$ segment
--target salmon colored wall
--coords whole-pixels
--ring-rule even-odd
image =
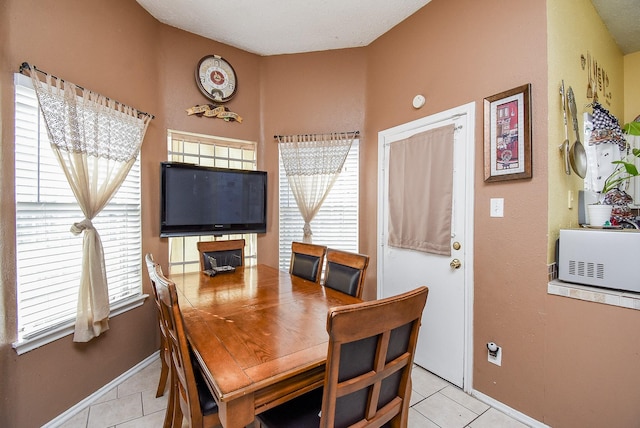
[[[636,426],[640,418],[640,411],[635,403],[639,401],[640,364],[637,355],[640,350],[640,341],[628,333],[640,328],[637,313],[631,310],[547,295],[545,305],[545,334],[547,338],[542,354],[547,355],[544,372],[546,393],[544,399],[545,423],[555,427],[572,426]],[[583,127],[582,113],[591,109],[585,106],[590,102],[586,97],[587,71],[582,69],[579,56],[589,53],[609,75],[611,99],[604,98],[599,92],[600,102],[623,123],[627,112],[627,99],[632,93],[632,86],[628,85],[629,75],[624,57],[589,0],[564,0],[548,2],[549,91],[549,224],[548,261],[553,262],[555,241],[559,235],[559,228],[577,227],[577,191],[583,188],[583,180],[574,174],[567,176],[564,172],[557,147],[564,139],[560,98],[558,90],[561,80],[565,79],[565,86],[573,86],[579,115],[579,128]],[[567,209],[567,192],[574,191],[574,209]]]
[[[6,0],[0,4],[0,67],[1,181],[3,188],[13,188],[13,75],[22,60],[155,115],[142,147],[143,207],[143,252],[150,251],[166,267],[167,243],[158,237],[158,163],[166,158],[166,128],[258,141],[259,168],[269,171],[269,230],[258,238],[260,262],[277,266],[277,149],[272,135],[343,130],[361,130],[360,251],[372,256],[364,298],[376,297],[377,241],[377,137],[378,131],[472,101],[476,101],[474,213],[475,223],[473,389],[553,427],[594,426],[631,426],[638,421],[639,344],[631,333],[639,328],[633,311],[547,295],[547,231],[548,161],[552,145],[548,138],[547,20],[545,2],[513,1],[435,0],[366,48],[263,58],[162,25],[131,0],[86,3],[81,0],[58,0],[54,9],[34,0]],[[151,302],[111,320],[111,331],[86,345],[72,344],[70,336],[18,357],[9,345],[15,338],[15,295],[14,202],[10,191],[0,194],[0,234],[3,323],[0,333],[0,426],[40,426],[153,353],[158,345],[155,313]],[[484,184],[482,98],[526,83],[532,83],[533,179]],[[194,87],[193,70],[198,59],[213,52],[229,58],[239,75],[240,91],[227,106],[245,118],[242,124],[186,116],[184,109],[207,102]],[[485,343],[495,340],[504,350],[501,368],[487,362]],[[505,218],[489,218],[489,199],[496,197],[505,199]],[[420,92],[428,98],[424,108],[414,111],[410,100]]]
[[[547,151],[546,9],[544,3],[521,0],[511,2],[460,0],[452,1],[435,0],[368,47],[367,125],[366,182],[363,212],[376,213],[377,133],[384,129],[472,101],[476,103],[475,153],[475,212],[467,215],[474,215],[475,222],[473,388],[541,421],[545,415],[544,355],[539,351],[545,344],[543,316],[547,277],[546,259]],[[532,83],[533,178],[499,183],[483,183],[483,98],[525,84]],[[367,246],[362,251],[376,255],[376,216],[369,216],[363,229],[368,230]],[[504,350],[501,368],[487,362],[486,342],[497,342]],[[504,198],[504,218],[489,218],[489,198]],[[411,105],[412,96],[419,93],[426,95],[426,106],[416,112]]]
[[[1,180],[4,188],[13,188],[13,74],[24,60],[55,75],[155,115],[148,129],[142,149],[142,196],[143,254],[151,251],[162,266],[167,264],[167,239],[160,239],[158,214],[159,162],[166,159],[166,129],[170,128],[257,141],[259,126],[259,57],[191,34],[161,25],[136,3],[129,0],[117,0],[106,2],[86,2],[79,0],[64,0],[48,5],[32,0],[7,0],[0,5],[1,70],[0,79],[2,138]],[[159,339],[154,306],[148,298],[143,306],[110,319],[110,331],[86,344],[74,344],[69,336],[18,357],[10,345],[16,339],[14,202],[12,192],[2,192],[0,209],[3,319],[0,350],[0,426],[15,427],[41,426],[134,366],[158,349]],[[212,52],[229,58],[240,76],[240,90],[228,106],[245,118],[243,124],[187,116],[185,110],[194,105],[208,102],[197,90],[194,78],[195,65],[201,57]],[[152,294],[144,273],[144,293]]]
[[[136,4],[128,1],[89,3],[65,0],[48,6],[36,1],[4,1],[3,15],[7,21],[7,38],[2,38],[6,50],[1,63],[0,85],[2,89],[2,182],[5,189],[13,189],[13,75],[23,61],[75,83],[147,112],[157,113],[155,64],[146,60],[149,50],[155,49],[153,37],[158,24]],[[13,191],[2,192],[2,208],[0,215],[2,234],[2,288],[6,297],[3,307],[6,318],[0,352],[3,358],[0,411],[0,425],[15,427],[39,426],[53,418],[152,354],[159,346],[153,303],[148,301],[142,306],[110,320],[110,329],[102,336],[86,344],[75,344],[69,336],[20,356],[10,347],[15,338],[15,236]],[[146,140],[155,139],[159,132],[157,122],[150,125]],[[156,242],[144,246],[151,250],[158,247]]]
[[[267,234],[259,240],[260,262],[278,267],[278,208],[277,204],[278,184],[278,150],[274,135],[352,131],[363,131],[364,120],[366,67],[364,49],[345,49],[340,50],[291,55],[264,57],[262,63],[262,85],[261,110],[264,122],[262,137],[264,142],[263,165],[268,172],[269,180],[268,193],[274,196],[268,209],[269,222]],[[368,271],[367,276],[369,280],[366,286],[365,296],[373,290],[371,296],[375,297],[375,282],[371,282]],[[361,171],[361,183],[367,180],[365,173]],[[367,233],[361,226],[360,231],[361,236]],[[361,135],[361,147],[366,136]]]
[[[158,42],[161,49],[157,50],[157,68],[159,75],[158,87],[161,95],[161,108],[166,114],[165,126],[171,129],[252,141],[257,141],[260,127],[260,107],[259,103],[260,89],[259,71],[261,57],[235,48],[170,27],[162,25]],[[195,68],[200,58],[212,54],[220,55],[231,63],[238,77],[238,89],[236,94],[226,105],[230,110],[239,114],[244,119],[241,123],[187,115],[186,111],[189,107],[212,103],[198,91],[195,81]],[[161,143],[166,147],[166,137]]]
[[[2,100],[8,98],[12,87],[5,84],[4,80],[0,80],[0,167],[3,166],[3,160],[11,150],[11,146],[3,144],[5,139],[4,124],[7,119],[5,117],[9,115],[13,109],[10,105]],[[0,254],[4,254],[4,247],[12,247],[12,245],[7,245],[7,237],[4,232],[2,212],[10,210],[12,206],[11,202],[0,193]],[[0,3],[0,40],[9,41],[9,18],[5,2]],[[15,300],[15,293],[7,287],[0,286],[0,308],[5,308],[7,303]],[[0,72],[4,72],[7,53],[8,43],[0,43]],[[8,316],[0,317],[0,344],[7,342],[6,331],[6,325]],[[0,284],[4,284],[6,279],[4,258],[0,256]],[[2,368],[6,366],[4,358],[5,356],[0,348],[0,378],[3,378]],[[0,173],[0,186],[7,185],[4,177]],[[12,132],[6,138],[14,139]],[[7,313],[6,309],[2,312]]]
[[[545,326],[544,331],[547,341],[539,353],[544,355],[545,363],[544,377],[546,392],[544,399],[545,417],[544,422],[554,427],[637,427],[640,420],[640,409],[637,404],[640,400],[638,385],[640,381],[640,339],[637,332],[640,328],[637,311],[623,308],[548,295],[546,301]]]
[[[154,147],[149,173],[154,186],[148,194],[150,204],[144,204],[150,211],[151,216],[150,221],[149,236],[158,237],[159,231],[159,190],[160,162],[167,160],[167,129],[259,142],[260,119],[259,108],[259,56],[180,30],[160,24],[153,59],[156,68],[158,81],[157,89],[159,98],[158,109],[163,115],[161,136],[153,140],[148,139],[148,144]],[[222,56],[231,63],[238,77],[238,89],[234,98],[225,104],[230,110],[239,114],[243,122],[229,122],[219,119],[187,115],[187,109],[196,105],[202,105],[212,103],[200,93],[195,82],[195,68],[201,58],[213,54]],[[168,238],[159,239],[162,246],[160,264],[167,266]],[[258,169],[262,169],[262,143],[257,147]],[[259,241],[263,235],[258,235]]]

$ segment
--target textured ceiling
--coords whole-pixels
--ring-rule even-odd
[[[593,4],[604,23],[624,54],[628,54],[640,51],[640,0],[592,0]]]
[[[136,0],[140,5],[161,22],[259,55],[271,55],[317,51],[366,46],[429,2],[431,0],[404,0],[398,1],[380,0],[226,0]]]
[[[260,55],[271,55],[317,51],[366,46],[429,2],[430,0],[205,0],[136,0],[141,6],[162,23]],[[640,51],[640,0],[591,0],[624,55]]]

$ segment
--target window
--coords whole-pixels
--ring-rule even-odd
[[[253,170],[257,170],[256,149],[256,144],[251,142],[169,130],[168,135],[168,160],[213,167]],[[251,266],[255,264],[257,259],[257,234],[243,234],[225,235],[219,238],[212,236],[197,236],[169,237],[169,273],[177,273],[196,272],[200,270],[199,254],[197,248],[197,241],[207,241],[245,238],[245,265]]]
[[[358,182],[359,170],[359,140],[355,139],[339,176],[323,204],[311,223],[311,227],[313,235],[313,243],[324,245],[337,249],[354,252],[358,252],[358,204],[359,186]],[[279,159],[279,268],[288,270],[290,265],[291,241],[302,241],[304,223],[289,185],[281,158]]]
[[[31,79],[20,74],[15,74],[15,168],[18,340],[13,346],[21,353],[71,333],[75,322],[78,289],[80,283],[83,237],[71,235],[70,226],[84,218],[64,174],[55,157],[50,145]],[[112,316],[143,303],[141,248],[140,164],[138,159],[119,191],[93,222],[100,235],[103,244]]]

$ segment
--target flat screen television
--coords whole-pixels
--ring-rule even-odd
[[[238,233],[266,233],[267,173],[263,171],[241,170],[209,167],[173,162],[161,162],[161,188],[160,237],[204,235],[220,235]]]

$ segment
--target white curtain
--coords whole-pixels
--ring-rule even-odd
[[[35,68],[30,72],[46,125],[51,145],[62,167],[85,218],[71,227],[71,232],[76,235],[84,232],[82,268],[74,338],[75,342],[87,342],[108,329],[109,305],[108,289],[102,244],[98,233],[91,222],[116,192],[125,179],[136,159],[151,116],[144,114],[140,116],[136,110],[68,82],[46,74],[46,82],[39,81]]]
[[[277,136],[279,143],[280,154],[292,192],[305,223],[303,230],[303,242],[312,243],[312,232],[310,224],[316,214],[319,210],[341,170],[357,132],[341,133],[281,136]]]

